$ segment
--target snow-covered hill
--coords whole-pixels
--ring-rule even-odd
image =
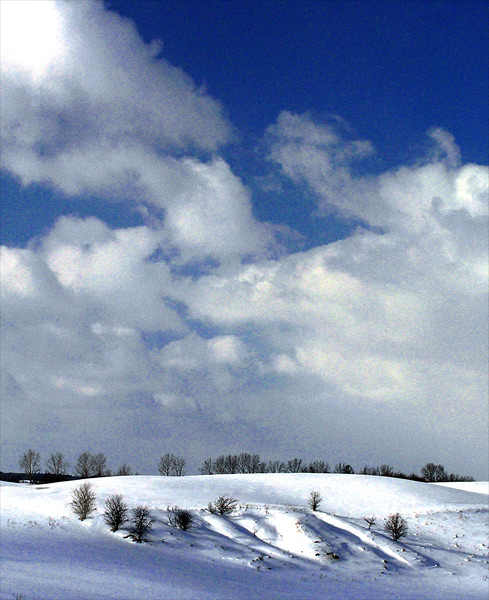
[[[87,521],[79,522],[68,507],[77,481],[40,486],[10,485],[1,486],[1,570],[0,599],[5,600],[23,594],[26,600],[151,599],[261,599],[306,600],[310,598],[434,600],[465,599],[481,600],[489,594],[488,486],[477,482],[466,489],[388,478],[353,475],[319,474],[254,474],[172,478],[143,476],[90,479],[97,496],[97,513]],[[126,537],[127,530],[111,533],[101,517],[106,497],[121,493],[131,508],[142,503],[150,508],[155,524],[147,543],[136,544]],[[167,507],[176,505],[193,510],[195,524],[187,533],[170,526],[167,521]],[[382,530],[385,517],[398,511],[408,520],[409,534],[396,543]],[[212,515],[205,509],[220,493],[238,499],[238,509],[230,516]],[[308,508],[309,494],[315,489],[324,498],[317,513]],[[363,516],[378,518],[370,533]]]

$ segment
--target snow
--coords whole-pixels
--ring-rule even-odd
[[[442,482],[434,484],[435,485],[449,487],[456,489],[485,494],[489,494],[489,482],[482,482]]]
[[[26,600],[54,600],[207,599],[268,599],[307,600],[312,598],[434,600],[480,600],[489,596],[488,482],[477,482],[437,485],[390,478],[333,474],[261,474],[182,477],[177,478],[142,476],[89,479],[97,495],[97,513],[81,523],[70,510],[71,494],[80,481],[34,486],[10,483],[1,485],[0,600],[6,600],[22,593]],[[130,507],[143,504],[151,508],[154,528],[146,543],[136,544],[126,537],[128,529],[112,533],[102,519],[104,501],[112,494],[122,494]],[[167,521],[167,508],[176,505],[193,510],[195,525],[186,533],[170,526]],[[409,523],[408,535],[395,543],[383,530],[383,519],[398,511]],[[211,514],[205,507],[221,493],[238,499],[238,509],[227,517]],[[308,508],[309,495],[315,489],[324,499],[315,513]],[[362,517],[377,516],[371,532]]]

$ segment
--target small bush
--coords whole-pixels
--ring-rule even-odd
[[[322,497],[319,492],[315,491],[310,492],[309,505],[312,510],[312,511],[316,511],[322,501]]]
[[[394,541],[398,541],[402,537],[406,535],[408,530],[408,525],[405,519],[398,513],[388,516],[388,518],[384,526],[385,531],[389,534]]]
[[[182,509],[176,506],[169,510],[168,519],[168,523],[173,526],[185,531],[191,528],[194,522],[194,518],[191,512],[186,509]]]
[[[140,505],[132,510],[133,516],[131,521],[132,525],[130,529],[129,537],[138,543],[142,543],[147,535],[152,531],[152,524],[153,522],[151,518],[149,509],[145,506]]]
[[[222,495],[216,499],[214,503],[209,503],[208,510],[213,514],[218,514],[220,515],[229,514],[235,510],[237,506],[237,500],[231,497],[227,497]]]
[[[128,511],[128,506],[124,501],[122,495],[113,495],[108,498],[105,503],[105,508],[103,518],[106,523],[110,527],[113,532],[117,531],[128,519],[127,515]]]
[[[92,513],[96,510],[96,496],[90,483],[85,483],[80,485],[73,490],[72,499],[70,505],[74,513],[78,516],[81,521],[85,520]]]
[[[370,516],[372,517],[363,517],[363,519],[368,525],[368,531],[370,531],[372,526],[376,523],[376,517],[374,516]]]

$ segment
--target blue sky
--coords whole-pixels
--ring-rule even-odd
[[[460,1],[425,2],[357,1],[218,1],[184,0],[180,2],[145,2],[144,8],[131,1],[114,1],[109,5],[137,22],[140,32],[146,40],[163,39],[163,56],[183,69],[224,103],[232,121],[244,135],[261,137],[263,131],[284,107],[294,112],[312,111],[340,116],[378,147],[383,161],[389,166],[405,160],[408,150],[420,144],[420,136],[430,127],[443,126],[453,134],[461,146],[464,161],[488,161],[487,138],[489,134],[485,101],[488,95],[489,67],[487,36],[487,7],[484,2]]]
[[[487,268],[489,8],[482,2],[175,1],[167,2],[2,0],[2,316],[4,468],[12,468],[27,443],[45,451],[68,448],[104,450],[113,461],[123,449],[138,471],[155,472],[151,457],[168,451],[185,454],[193,467],[211,453],[256,451],[271,459],[295,455],[362,465],[389,462],[409,472],[429,461],[444,463],[449,470],[487,477]]]

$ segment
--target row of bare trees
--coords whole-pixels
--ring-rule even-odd
[[[205,475],[220,474],[259,473],[324,473],[353,474],[356,472],[351,465],[345,462],[340,462],[331,467],[328,462],[318,460],[307,463],[300,458],[296,458],[286,461],[273,461],[265,462],[256,454],[241,453],[236,455],[222,455],[214,459],[210,458],[206,459],[200,468],[200,473]],[[365,465],[357,474],[402,478],[428,482],[455,481],[473,481],[472,477],[448,473],[442,465],[436,465],[428,462],[421,470],[419,475],[412,473],[408,475],[396,470],[388,464],[383,464],[378,467],[373,467]]]
[[[79,455],[74,468],[75,476],[79,478],[102,477],[115,475],[119,476],[132,474],[130,466],[126,464],[121,465],[114,474],[107,466],[107,460],[104,453],[95,453],[83,452]],[[32,484],[36,476],[40,474],[42,461],[40,452],[30,449],[21,455],[19,462],[19,467]],[[45,461],[45,473],[53,476],[62,478],[69,475],[69,471],[70,465],[61,452],[52,452]]]
[[[351,465],[345,462],[340,462],[331,467],[328,462],[319,460],[307,462],[300,458],[296,458],[286,461],[280,461],[278,460],[266,462],[262,460],[258,454],[241,453],[236,455],[221,455],[215,459],[209,458],[205,460],[200,469],[201,474],[211,475],[216,474],[259,473],[329,473],[354,474],[355,472]],[[364,467],[370,471],[364,474],[379,474],[393,476],[393,469],[387,465],[382,465],[379,469],[375,469]]]
[[[222,474],[285,473],[326,473],[355,474],[352,466],[345,462],[340,462],[331,467],[328,462],[320,460],[307,462],[298,457],[287,461],[263,461],[259,454],[242,453],[233,455],[221,455],[214,459],[210,458],[206,459],[200,468],[200,473],[205,475]],[[408,475],[396,470],[388,464],[383,464],[378,467],[364,466],[357,474],[402,478],[428,482],[459,481],[473,481],[472,477],[448,473],[442,465],[427,463],[421,470],[419,475],[412,473]],[[105,454],[101,452],[93,454],[89,452],[81,452],[74,466],[75,477],[82,478],[132,475],[131,466],[124,463],[114,473],[108,468]],[[184,476],[186,472],[186,459],[168,452],[159,458],[158,472],[164,476]],[[19,461],[20,467],[32,484],[35,475],[41,473],[41,456],[39,452],[31,449],[23,453]],[[45,461],[45,472],[55,477],[68,476],[69,464],[61,452],[53,452]]]

